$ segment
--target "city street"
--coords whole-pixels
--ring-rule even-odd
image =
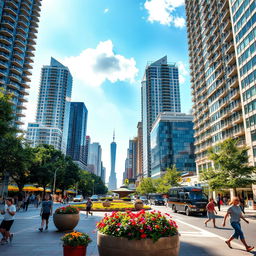
[[[224,242],[230,235],[232,231],[228,223],[226,228],[221,227],[222,217],[217,219],[217,224],[220,228],[216,229],[212,228],[210,223],[206,228],[203,223],[205,218],[193,216],[188,217],[182,214],[178,214],[170,213],[178,223],[181,236],[181,247],[180,256],[231,256],[256,255],[256,253],[250,253],[244,252],[240,242],[236,240],[233,244],[233,250],[229,249]],[[1,246],[0,255],[11,256],[23,255],[30,256],[56,256],[62,255],[62,245],[60,238],[64,233],[57,232],[51,219],[48,231],[41,233],[37,230],[40,224],[39,209],[31,207],[28,212],[23,212],[17,213],[15,222],[12,230],[14,234],[13,244]],[[96,222],[100,220],[104,213],[95,213],[87,219],[82,211],[79,224],[76,229],[79,231],[87,232],[91,237],[93,241],[89,246],[87,250],[87,255],[92,256],[97,256],[96,236],[95,227]],[[255,219],[250,219],[250,225],[243,224],[244,232],[250,245],[255,245],[256,243],[255,237],[256,223]],[[154,208],[163,212],[172,212],[169,208],[158,206]]]

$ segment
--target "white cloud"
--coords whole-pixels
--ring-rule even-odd
[[[186,69],[186,65],[181,61],[178,61],[177,64],[178,64],[179,72],[179,80],[180,84],[184,84],[186,80],[186,79],[189,75],[189,72],[187,68]]]
[[[177,17],[175,14],[175,9],[179,7],[184,5],[184,0],[146,0],[145,4],[144,5],[145,9],[149,12],[148,21],[153,22],[158,22],[163,25],[169,25],[167,26],[173,25],[173,26],[181,28],[185,26],[185,19],[182,17]]]
[[[128,59],[121,55],[113,53],[113,44],[111,40],[107,40],[99,43],[95,49],[91,48],[85,49],[79,56],[69,57],[64,59],[64,64],[68,66],[72,74],[87,85],[96,86],[100,86],[104,81],[108,80],[113,83],[119,81],[123,81],[127,80],[134,83],[138,70],[136,67],[136,61],[132,58]]]
[[[110,9],[106,8],[104,9],[104,13],[106,13],[110,11],[108,10]]]

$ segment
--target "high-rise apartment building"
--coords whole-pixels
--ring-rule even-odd
[[[143,145],[142,126],[142,122],[138,122],[137,127],[137,155],[136,172],[136,181],[140,182],[142,180],[143,176]]]
[[[100,177],[101,175],[101,168],[102,150],[101,145],[98,143],[91,143],[89,146],[89,147],[88,163],[89,171]]]
[[[105,184],[106,170],[107,169],[103,166],[103,162],[101,162],[101,179],[104,184]]]
[[[67,151],[67,155],[68,155],[75,161],[84,169],[85,169],[86,164],[85,160],[86,160],[85,154],[86,142],[86,134],[87,122],[88,112],[86,107],[84,103],[82,102],[71,102],[70,109],[69,126],[68,130]]]
[[[150,134],[153,124],[157,117],[159,113],[168,111],[171,112],[180,112],[181,110],[180,100],[179,81],[178,68],[175,63],[171,64],[167,62],[167,56],[166,56],[158,60],[147,65],[141,85],[142,105],[142,119],[143,141],[143,176],[151,176],[151,167],[150,144]]]
[[[111,190],[115,190],[117,187],[117,180],[115,168],[116,166],[116,151],[117,145],[115,141],[115,132],[113,135],[113,141],[110,145],[110,149],[111,165],[110,177],[109,178],[108,188],[111,192]]]
[[[133,181],[133,183],[136,179],[137,165],[137,159],[138,139],[136,136],[134,139],[130,139],[129,142],[129,147],[127,150],[127,165],[126,167],[127,177],[129,181]]]
[[[41,78],[38,101],[36,119],[36,123],[29,123],[28,126],[27,138],[31,141],[33,146],[35,146],[44,143],[53,145],[57,149],[61,150],[66,153],[67,140],[68,134],[68,130],[70,111],[70,106],[72,86],[72,77],[69,69],[53,58],[51,58],[51,63],[47,66],[43,66],[41,73]],[[58,133],[55,133],[56,136],[49,141],[47,129],[48,130],[54,129],[58,130]],[[61,148],[54,142],[61,141]]]
[[[255,65],[255,39],[256,35],[255,26],[255,1],[245,0],[233,1],[229,0],[213,0],[209,1],[205,0],[194,1],[186,0],[186,8],[189,48],[192,92],[193,96],[193,107],[197,171],[210,167],[211,163],[207,157],[207,151],[209,147],[230,137],[239,139],[240,143],[250,145],[252,150],[252,143],[254,124],[252,106],[255,103],[250,104],[255,98],[255,68],[253,72],[253,56]],[[245,120],[247,124],[247,128],[245,128]]]
[[[86,141],[84,153],[85,155],[85,164],[87,167],[88,163],[89,152],[89,148],[91,141],[90,136],[86,136]]]
[[[6,0],[1,0],[0,3],[0,87],[4,88],[6,92],[13,95],[12,102],[14,111],[16,116],[15,120],[17,125],[23,125],[22,117],[24,117],[23,110],[27,108],[23,105],[28,101],[26,97],[29,93],[28,92],[31,73],[34,54],[38,29],[38,25],[40,13],[41,0],[12,0],[14,1]]]
[[[166,169],[175,166],[178,171],[185,173],[195,173],[196,169],[194,149],[194,141],[193,120],[193,116],[182,113],[162,112],[164,113],[160,113],[157,119],[154,123],[151,133],[151,178],[157,178],[162,177],[165,173]]]

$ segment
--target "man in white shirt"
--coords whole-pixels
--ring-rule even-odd
[[[13,202],[12,198],[8,198],[6,201],[5,210],[1,211],[1,214],[4,215],[4,218],[0,226],[0,232],[2,233],[3,237],[1,241],[1,244],[5,244],[8,243],[8,239],[9,239],[11,243],[13,236],[13,234],[10,234],[10,229],[14,221],[14,216],[16,212],[16,208],[14,204],[13,206]]]

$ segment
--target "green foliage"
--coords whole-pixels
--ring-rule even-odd
[[[155,180],[154,183],[155,183],[156,191],[157,193],[164,194],[168,192],[171,187],[180,185],[179,184],[178,181],[181,176],[181,173],[178,171],[177,170],[175,166],[171,167],[173,168],[167,168],[165,173],[163,177]]]
[[[156,192],[156,189],[153,181],[152,178],[149,177],[147,178],[142,179],[142,180],[139,185],[136,189],[137,192],[141,194],[145,194],[154,193]]]
[[[238,141],[234,139],[228,139],[210,149],[208,154],[210,160],[212,160],[214,164],[214,168],[206,170],[203,170],[201,177],[202,180],[206,180],[212,189],[225,188],[233,188],[244,187],[251,184],[256,181],[252,178],[253,173],[255,173],[255,167],[248,164],[248,156],[247,151],[249,150],[245,147],[238,147],[237,145]]]
[[[75,231],[70,233],[69,233],[60,238],[63,242],[63,245],[66,246],[76,247],[79,246],[86,246],[86,248],[91,241],[92,243],[92,241],[88,234],[80,232]]]
[[[80,178],[78,183],[78,187],[79,191],[81,191],[84,196],[92,195],[93,193],[96,194],[105,194],[109,191],[108,190],[102,181],[100,177],[87,171],[83,170],[81,170],[80,173]]]

